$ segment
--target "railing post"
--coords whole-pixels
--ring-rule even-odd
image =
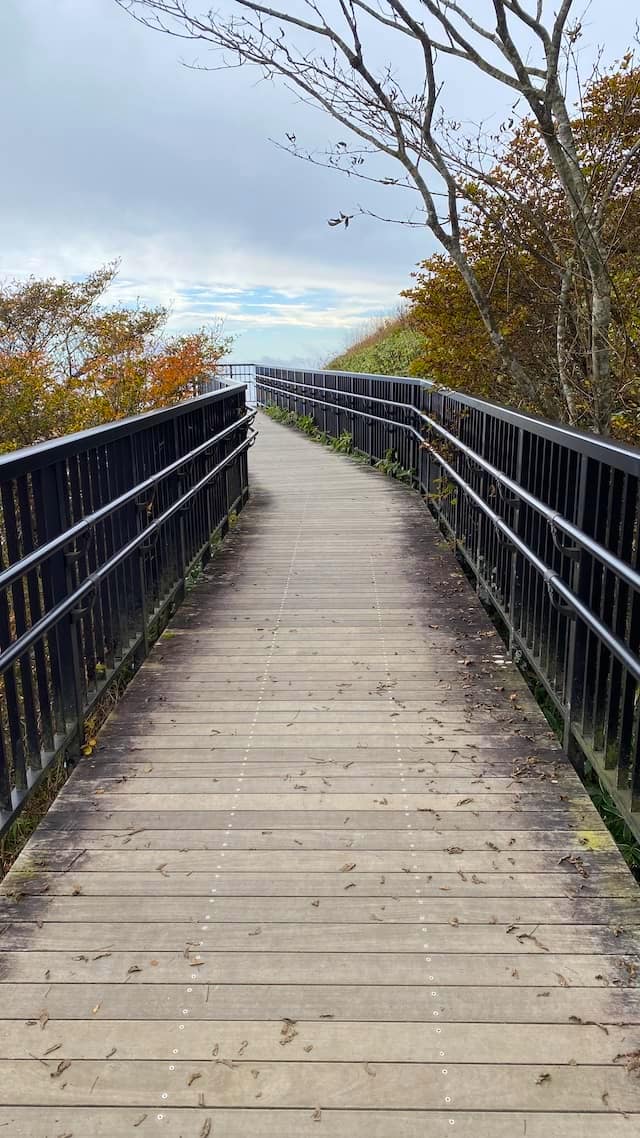
[[[177,550],[178,572],[179,577],[177,593],[177,600],[179,604],[184,598],[185,590],[186,551],[185,526],[185,519],[182,510],[179,510],[177,520],[177,540],[178,546]],[[179,469],[176,475],[176,494],[178,499],[183,495],[185,487],[186,477],[184,470]],[[174,455],[177,460],[181,452],[177,420],[174,419]]]
[[[374,422],[371,416],[367,421],[367,442],[370,465],[374,465],[373,452],[373,432]],[[370,377],[368,380],[368,393],[369,399],[366,405],[367,411],[370,417],[373,413],[374,405],[372,401],[373,389],[373,381]]]
[[[583,665],[585,658],[588,634],[585,624],[577,617],[570,622],[568,639],[564,706],[563,745],[565,751],[575,757],[577,749],[573,744],[572,725],[575,721],[577,711],[582,708],[585,676]],[[571,588],[579,599],[588,603],[592,571],[592,557],[581,547],[572,565],[571,574]],[[589,499],[588,490],[589,458],[583,453],[580,457],[580,465],[578,483],[578,497],[575,523],[578,528],[583,530],[593,511],[593,499]]]
[[[516,604],[518,585],[518,569],[520,554],[512,545],[511,550],[511,559],[509,589],[509,617],[508,640],[509,654],[513,660],[516,648],[515,641],[516,626],[519,622],[520,606]],[[517,431],[517,445],[515,479],[520,487],[522,485],[524,452],[524,430],[518,426]],[[523,522],[523,512],[521,500],[518,496],[511,505],[513,511],[511,519],[512,528],[518,536],[522,536]]]
[[[78,631],[74,617],[70,613],[58,623],[52,634],[56,644],[56,660],[60,684],[60,706],[66,731],[70,724],[75,724],[74,738],[71,744],[72,757],[79,752],[82,723],[82,705],[78,643]],[[54,477],[43,477],[41,484],[41,517],[38,529],[46,534],[46,538],[56,536],[68,527],[68,487],[63,476],[63,463],[58,462],[55,468]],[[54,604],[65,599],[69,593],[72,576],[71,560],[67,552],[61,550],[50,558],[48,568],[50,603]],[[36,513],[38,510],[38,502],[36,498]]]
[[[140,612],[143,659],[148,655],[150,645],[149,638],[149,621],[147,599],[146,574],[145,568],[146,552],[144,545],[140,545],[137,552],[137,564],[134,570],[140,597]],[[144,518],[149,508],[148,501],[137,500],[134,507],[136,512],[135,527],[137,533],[142,533],[145,528]],[[134,482],[140,482],[144,473],[141,469],[132,437],[130,443],[131,465]]]
[[[20,681],[23,707],[24,711],[22,727],[20,734],[20,748],[26,740],[26,759],[28,768],[40,768],[40,744],[38,730],[38,720],[30,658],[27,654],[20,662]],[[12,483],[3,483],[1,497],[7,553],[11,562],[20,558],[20,543],[17,520],[18,504]],[[19,581],[11,588],[12,612],[16,635],[20,637],[27,629],[28,623],[23,582]],[[0,597],[0,623],[2,627],[1,639],[3,644],[8,644],[10,637],[9,605],[7,596],[4,592]],[[0,549],[0,567],[4,566]],[[13,668],[10,675],[13,679]]]

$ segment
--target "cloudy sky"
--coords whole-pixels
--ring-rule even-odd
[[[380,206],[363,185],[296,160],[272,144],[290,130],[319,148],[337,138],[328,121],[297,102],[288,91],[260,82],[250,70],[204,73],[182,65],[204,59],[192,47],[140,27],[110,0],[0,0],[0,121],[4,162],[0,182],[0,275],[36,274],[75,277],[115,257],[122,263],[115,296],[124,302],[167,303],[173,328],[189,329],[221,316],[235,340],[234,359],[320,365],[377,314],[393,311],[416,263],[434,249],[426,233],[361,218],[346,231],[327,227],[327,219],[341,210],[352,213],[358,204]],[[604,43],[607,59],[621,55],[629,40],[637,0],[593,0],[585,19],[585,51]],[[473,79],[451,75],[447,97],[453,113],[477,118],[480,99],[484,115],[503,111]],[[469,0],[469,8],[485,8],[487,0]]]

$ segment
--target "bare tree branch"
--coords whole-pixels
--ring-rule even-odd
[[[569,416],[573,414],[569,391],[570,307],[588,313],[589,382],[593,395],[593,425],[607,431],[613,407],[610,333],[612,316],[611,243],[604,229],[610,200],[640,155],[640,141],[621,155],[601,153],[597,172],[580,154],[560,70],[562,53],[569,59],[580,26],[568,27],[574,0],[557,0],[557,10],[545,16],[552,0],[485,0],[486,16],[469,13],[467,0],[306,0],[274,7],[256,0],[230,0],[226,12],[197,13],[191,0],[115,0],[145,26],[218,49],[224,65],[253,64],[268,78],[279,78],[364,144],[364,151],[353,153],[345,146],[324,157],[325,164],[366,181],[410,187],[420,196],[425,228],[430,230],[460,271],[502,365],[525,400],[535,398],[535,383],[513,351],[492,308],[492,288],[484,289],[465,245],[465,212],[470,206],[468,179],[475,179],[510,207],[503,241],[516,240],[517,201],[492,176],[489,151],[466,135],[457,146],[442,111],[442,56],[478,71],[525,102],[534,120],[557,186],[559,213],[567,219],[569,236],[562,243],[536,235],[534,256],[546,258],[558,291],[558,372]],[[368,35],[376,26],[384,30],[384,44],[390,55],[399,42],[398,62],[379,65],[380,40]],[[404,174],[398,179],[377,172],[378,158],[400,165]],[[289,147],[297,156],[322,165],[320,157],[300,148],[296,141]],[[413,58],[407,82],[407,44],[419,51],[419,68]],[[528,219],[533,233],[542,230],[541,213]]]

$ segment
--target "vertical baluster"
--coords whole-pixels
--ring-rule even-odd
[[[33,655],[38,699],[42,745],[45,750],[52,751],[54,744],[54,722],[50,696],[49,677],[45,647],[45,638],[41,638],[34,644]],[[33,529],[35,514],[33,508],[32,497],[26,475],[17,479],[18,503],[24,555],[30,554],[34,550]],[[29,603],[30,625],[37,623],[43,615],[40,590],[41,570],[34,569],[26,574],[27,590]]]
[[[28,767],[39,769],[41,749],[30,652],[26,652],[20,657],[19,670],[20,680],[19,685],[13,684],[13,698],[17,701],[16,708],[19,718],[17,726],[21,749],[26,745],[25,761]],[[2,603],[3,611],[0,620],[2,642],[6,645],[13,639],[19,639],[29,628],[26,604],[24,579],[20,577],[10,589],[10,601],[5,591]],[[17,489],[13,483],[3,482],[0,488],[8,564],[14,564],[20,560],[23,550],[19,534]],[[10,673],[13,677],[13,668]]]

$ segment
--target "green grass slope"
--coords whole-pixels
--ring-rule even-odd
[[[421,353],[424,341],[422,334],[411,327],[406,316],[382,319],[372,331],[351,345],[341,354],[330,361],[326,366],[328,370],[334,370],[393,375],[410,375],[410,365]]]

